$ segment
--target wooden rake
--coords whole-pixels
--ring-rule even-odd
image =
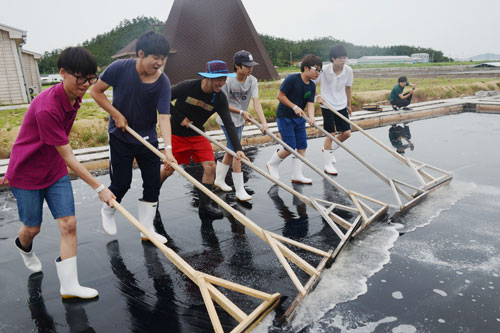
[[[340,242],[333,253],[332,258],[333,260],[337,255],[341,249],[349,239],[352,233],[357,227],[361,219],[359,214],[352,224],[332,211],[336,208],[351,213],[356,210],[346,206],[322,200],[322,203],[331,206],[327,209],[317,203],[317,199],[311,199],[264,171],[251,162],[241,158],[241,162],[272,182],[279,186],[291,194],[295,196],[304,203],[319,212],[323,218],[330,226],[340,239]],[[190,124],[190,128],[207,139],[211,142],[216,145],[234,158],[238,158],[235,152],[230,149],[208,135],[194,125]],[[347,230],[344,233],[337,225],[338,224]],[[258,121],[256,125],[261,126]]]
[[[364,165],[373,173],[383,181],[390,187],[397,202],[397,206],[391,205],[397,211],[390,217],[393,219],[399,217],[417,204],[427,196],[431,191],[447,184],[451,181],[452,175],[448,172],[425,163],[401,155],[393,150],[352,121],[324,102],[323,106],[327,108],[345,121],[349,123],[360,132],[388,152],[411,169],[420,184],[418,187],[394,178],[388,177],[354,152],[332,135],[317,125],[313,126],[318,129]],[[437,178],[425,170],[425,168],[432,170],[436,173],[441,174]],[[407,192],[408,189],[416,192],[411,194]],[[363,225],[360,230],[367,225]]]
[[[323,217],[330,216],[337,223],[348,229],[352,226],[352,224],[341,218],[331,214],[334,209],[344,210],[358,215],[355,221],[357,225],[359,217],[362,219],[362,223],[358,230],[365,227],[374,221],[379,219],[388,209],[388,204],[365,195],[346,189],[318,168],[279,138],[269,131],[265,133],[273,139],[273,140],[281,145],[293,155],[309,167],[333,186],[348,196],[355,207],[351,207],[330,202],[316,198],[309,198],[314,208],[318,210]],[[368,201],[380,208],[376,210],[369,206],[365,201]],[[260,124],[254,119],[249,120],[258,127],[262,128]],[[335,230],[335,222],[329,225]],[[360,232],[355,232],[356,234]]]
[[[199,287],[203,299],[209,315],[214,331],[218,333],[223,331],[213,300],[240,323],[230,332],[241,332],[250,330],[254,327],[271,311],[278,305],[280,298],[280,293],[269,294],[253,289],[210,275],[197,271],[181,258],[178,254],[161,242],[151,233],[132,215],[121,205],[115,200],[111,201],[115,208],[142,233],[146,235],[151,242],[180,270]],[[248,315],[239,308],[214,286],[221,287],[253,297],[264,301]]]
[[[179,173],[218,204],[220,206],[228,212],[237,220],[269,245],[286,271],[295,286],[301,295],[305,296],[312,288],[315,282],[324,268],[331,259],[333,250],[326,252],[279,235],[269,231],[265,230],[256,224],[243,214],[235,209],[204,186],[177,164],[171,163],[172,168]],[[317,267],[314,267],[287,247],[283,243],[294,246],[303,250],[313,253],[322,257]],[[127,131],[147,147],[164,161],[166,161],[166,156],[144,139],[132,129],[127,126]],[[307,273],[310,277],[305,285],[302,284],[291,267],[287,259],[295,264],[299,268]]]

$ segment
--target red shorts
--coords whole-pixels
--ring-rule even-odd
[[[180,164],[189,164],[191,156],[193,158],[194,162],[199,163],[205,161],[215,161],[213,150],[210,141],[202,136],[193,136],[189,137],[177,136],[172,134],[172,152],[179,165]]]

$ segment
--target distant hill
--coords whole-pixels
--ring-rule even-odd
[[[433,62],[453,61],[452,59],[445,57],[442,52],[433,49],[403,45],[385,47],[373,46],[360,46],[331,37],[327,37],[298,41],[293,41],[267,35],[259,35],[274,65],[279,66],[286,66],[300,61],[305,54],[312,53],[318,55],[325,61],[329,61],[329,50],[332,45],[341,44],[345,46],[350,58],[357,58],[367,55],[373,56],[388,55],[410,55],[414,53],[428,53]],[[165,23],[156,18],[146,17],[138,17],[131,20],[124,20],[115,28],[108,32],[98,35],[94,38],[81,44],[95,56],[100,70],[112,62],[111,56],[146,31],[151,29],[161,32]],[[50,52],[45,52],[39,64],[40,74],[57,73],[57,58],[62,50],[57,49]]]
[[[496,60],[500,60],[500,54],[486,53],[484,54],[483,54],[471,57],[466,60],[475,61],[485,61]]]
[[[122,20],[119,25],[110,31],[102,34],[98,35],[89,41],[85,41],[81,45],[89,50],[96,58],[99,68],[104,68],[112,62],[111,56],[133,40],[140,36],[145,31],[150,30],[163,31],[164,22],[156,18],[144,17],[138,17],[131,20]],[[40,74],[48,74],[58,72],[57,67],[57,58],[62,50],[57,49],[50,52],[45,52],[39,64]]]
[[[335,39],[333,36],[299,41],[293,41],[266,35],[259,35],[274,65],[281,66],[286,65],[290,65],[290,58],[292,58],[292,63],[299,61],[308,53],[312,53],[319,56],[324,61],[329,61],[329,50],[332,46],[340,44],[346,48],[349,58],[355,59],[364,56],[393,56],[404,55],[409,56],[415,53],[428,53],[432,62],[443,62],[452,61],[452,59],[444,56],[443,52],[429,48],[425,48],[405,45],[398,45],[385,47],[373,46],[363,46],[357,45],[341,40]]]

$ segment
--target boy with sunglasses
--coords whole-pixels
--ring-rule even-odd
[[[163,35],[149,30],[138,38],[136,46],[137,59],[116,60],[101,75],[99,80],[92,90],[91,95],[101,107],[111,115],[108,128],[110,152],[110,173],[111,183],[110,188],[117,197],[119,203],[130,187],[132,179],[132,170],[134,159],[136,160],[142,176],[143,197],[138,201],[138,214],[139,220],[161,243],[167,243],[167,238],[155,232],[154,223],[161,184],[160,177],[160,159],[150,150],[125,130],[127,125],[137,132],[153,146],[158,147],[158,142],[156,128],[158,119],[165,146],[165,154],[169,163],[175,162],[172,152],[170,120],[170,81],[162,70],[170,50],[170,45]],[[103,205],[101,210],[103,227],[104,231],[113,237],[117,232],[114,215],[116,209]],[[111,104],[103,92],[113,85],[113,102]],[[141,240],[148,241],[147,237],[141,233]]]
[[[21,254],[26,267],[33,272],[42,271],[42,266],[33,249],[33,240],[40,231],[43,213],[43,204],[46,200],[53,217],[57,220],[61,234],[60,247],[60,255],[55,262],[60,284],[61,297],[95,298],[98,294],[97,290],[81,286],[78,281],[76,252],[77,245],[75,209],[73,193],[67,167],[71,168],[78,176],[92,187],[106,206],[111,204],[111,200],[115,198],[112,192],[91,175],[74,156],[68,137],[83,97],[90,85],[97,81],[97,65],[94,57],[82,47],[70,47],[61,52],[57,63],[63,82],[44,91],[35,98],[26,113],[18,136],[12,149],[8,168],[4,180],[8,179],[10,188],[16,198],[20,219],[23,224],[15,241],[16,246]]]
[[[331,48],[329,53],[331,63],[324,66],[318,82],[321,86],[321,95],[316,95],[316,101],[320,104],[326,103],[348,119],[352,113],[352,103],[351,99],[353,79],[353,71],[351,67],[346,64],[347,58],[347,52],[343,45],[339,45]],[[321,107],[324,125],[324,129],[333,135],[340,133],[335,137],[342,143],[351,136],[351,128],[350,124],[325,107]],[[338,172],[334,166],[336,162],[334,155],[334,151],[340,147],[328,137],[325,137],[323,150],[324,162],[324,173],[337,176]]]
[[[172,107],[172,131],[173,153],[179,164],[189,164],[192,157],[195,163],[201,163],[204,170],[202,181],[203,185],[212,191],[216,166],[213,150],[210,141],[188,127],[191,123],[199,129],[204,130],[203,124],[216,112],[220,116],[228,134],[229,139],[238,157],[247,159],[242,149],[237,132],[231,117],[226,96],[222,91],[227,77],[235,77],[235,73],[229,73],[227,65],[224,61],[214,60],[206,63],[206,71],[197,73],[204,79],[187,80],[180,82],[172,88],[172,100],[176,102]],[[223,218],[222,212],[203,191],[199,191],[199,217],[213,220]],[[165,179],[173,173],[164,167],[162,171],[162,179]]]
[[[279,131],[283,141],[297,152],[304,157],[307,146],[307,135],[305,127],[304,111],[307,107],[308,118],[310,119],[310,125],[314,126],[314,101],[316,90],[316,86],[313,80],[317,79],[320,75],[322,63],[320,58],[312,54],[304,56],[301,65],[301,73],[289,75],[282,84],[278,93],[277,98],[280,102],[277,109],[277,123]],[[274,177],[279,179],[279,174],[278,165],[292,153],[282,148],[274,152],[271,158],[266,164],[269,173]],[[305,177],[302,173],[302,168],[303,164],[298,158],[293,158],[292,165],[292,183],[308,184],[312,184],[312,179]]]

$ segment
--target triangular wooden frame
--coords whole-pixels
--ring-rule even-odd
[[[308,291],[299,280],[285,257],[310,276],[306,284],[311,284],[316,281],[327,263],[332,258],[333,250],[326,252],[290,239],[265,230],[256,224],[240,212],[235,209],[204,186],[177,164],[171,163],[172,168],[180,174],[224,209],[248,229],[260,238],[270,246],[289,276],[295,286],[301,295],[305,295]],[[306,262],[283,244],[284,243],[291,245],[310,252],[322,257],[316,268]],[[166,156],[148,142],[132,129],[127,126],[127,131],[164,161],[167,161]],[[196,128],[193,124],[191,128]]]
[[[355,207],[350,208],[356,213],[362,216],[363,220],[363,228],[368,224],[380,218],[388,209],[389,205],[383,202],[362,194],[351,191],[345,188],[330,177],[289,146],[285,142],[269,131],[264,132],[275,141],[281,145],[296,158],[300,159],[303,163],[309,167],[333,186],[346,195],[351,201]],[[249,120],[260,129],[262,129],[262,127],[254,118]],[[365,200],[380,208],[376,210],[372,209],[365,201]],[[339,208],[342,205],[336,204]],[[347,206],[343,206],[345,210]],[[307,117],[305,117],[307,121]]]
[[[278,305],[280,298],[280,293],[269,294],[200,272],[196,270],[181,258],[178,254],[161,242],[132,215],[121,205],[117,201],[113,200],[112,204],[119,212],[141,232],[146,235],[151,242],[180,270],[199,287],[203,299],[209,315],[214,331],[218,333],[223,331],[223,329],[213,302],[214,301],[218,304],[239,323],[231,332],[241,332],[249,330],[265,317],[271,310]],[[215,286],[221,287],[253,297],[264,301],[249,314],[244,312],[216,288]]]
[[[353,127],[388,152],[394,157],[410,168],[420,185],[418,186],[412,185],[397,179],[388,177],[369,163],[332,135],[319,126],[315,125],[316,128],[331,139],[337,144],[369,169],[373,173],[388,185],[391,189],[397,204],[390,207],[396,208],[396,212],[390,218],[395,219],[404,214],[427,196],[429,192],[449,183],[453,176],[448,172],[439,168],[430,165],[401,155],[395,152],[386,145],[366,131],[354,122],[343,115],[326,103],[323,103],[323,107],[325,107],[345,121],[349,123]],[[429,169],[441,175],[435,177],[424,169]],[[411,194],[406,191],[405,188],[416,191]],[[361,229],[367,226],[363,224]],[[361,230],[358,230],[356,234]]]

